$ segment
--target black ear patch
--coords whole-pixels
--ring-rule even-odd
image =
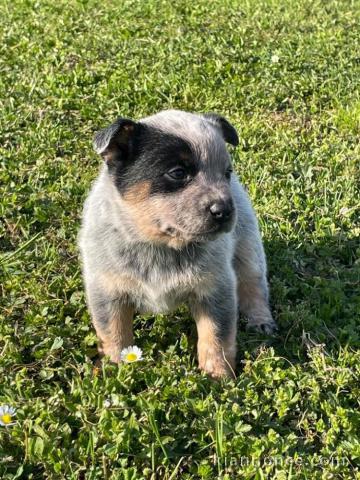
[[[114,123],[96,133],[94,139],[93,145],[96,152],[102,156],[107,163],[118,160],[123,160],[127,158],[131,152],[132,148],[132,141],[136,128],[138,124],[130,119],[122,118],[118,118]]]
[[[203,117],[215,126],[221,130],[224,140],[231,145],[236,146],[239,144],[239,138],[236,130],[231,123],[227,121],[224,117],[214,113],[203,114]]]

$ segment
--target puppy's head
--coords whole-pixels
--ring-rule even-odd
[[[235,129],[227,120],[216,114],[197,115],[180,111],[164,111],[136,122],[128,119],[120,118],[113,124],[97,133],[94,142],[95,149],[105,160],[109,174],[112,178],[121,198],[121,202],[130,213],[132,222],[142,240],[159,243],[164,243],[173,248],[181,248],[190,242],[202,242],[210,240],[232,229],[236,214],[230,188],[232,169],[230,159],[225,142],[237,146],[238,137]]]

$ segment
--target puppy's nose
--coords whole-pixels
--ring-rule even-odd
[[[214,220],[221,222],[228,220],[231,216],[234,210],[234,207],[232,199],[224,201],[225,200],[220,200],[215,202],[210,205],[209,210]]]

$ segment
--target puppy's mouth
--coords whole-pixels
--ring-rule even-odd
[[[216,226],[211,229],[204,231],[200,231],[194,232],[183,229],[176,227],[167,225],[161,229],[162,233],[172,238],[175,238],[179,240],[183,240],[185,242],[189,242],[194,241],[199,242],[213,239],[217,237],[221,234],[229,230],[225,229],[220,226]]]

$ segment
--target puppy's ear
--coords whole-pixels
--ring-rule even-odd
[[[102,156],[107,163],[115,161],[122,161],[127,159],[131,155],[135,131],[138,124],[130,119],[122,118],[118,118],[113,124],[108,127],[101,130],[95,134],[93,145],[96,152]]]
[[[224,117],[214,113],[203,114],[203,117],[220,130],[225,141],[230,144],[236,147],[239,143],[239,138],[236,130],[231,123],[227,121]]]

